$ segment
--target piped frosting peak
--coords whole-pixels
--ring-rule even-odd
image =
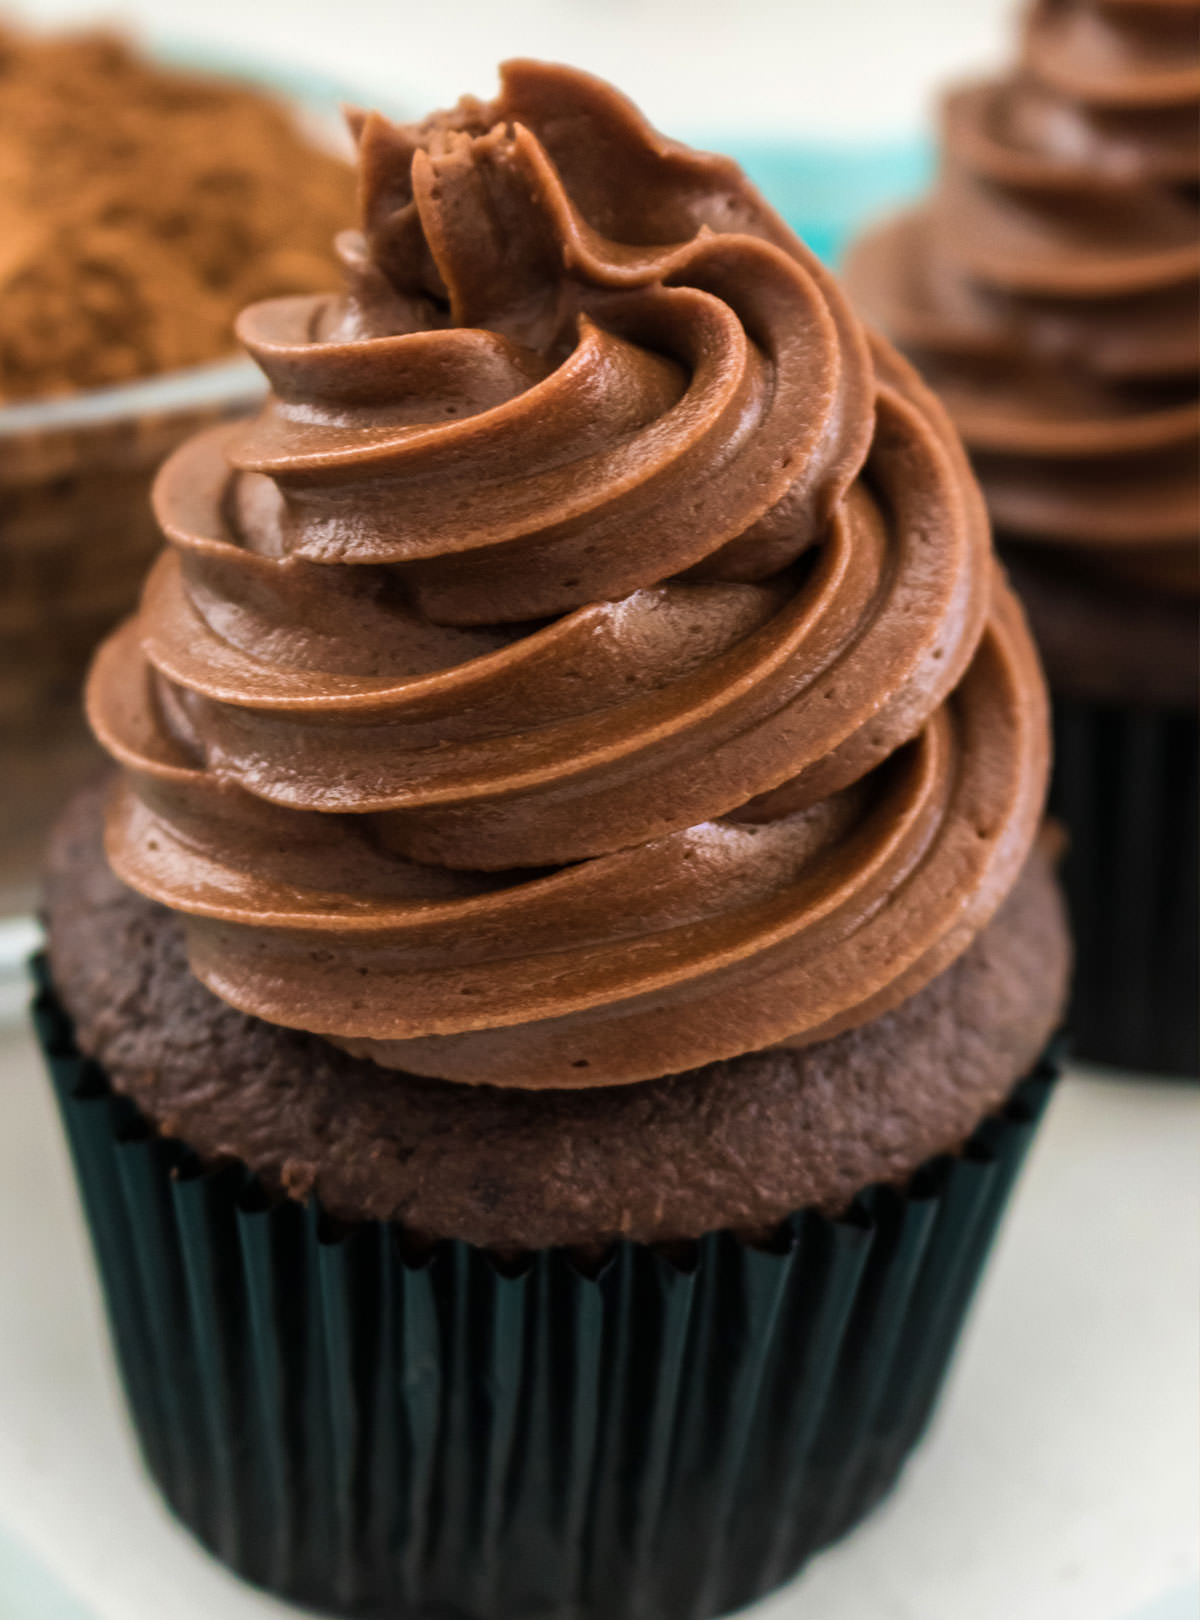
[[[891,350],[868,339],[833,280],[730,163],[665,141],[611,88],[569,69],[510,63],[494,103],[469,101],[414,127],[358,116],[363,228],[342,238],[346,292],[253,306],[240,330],[273,389],[260,417],[197,437],[164,467],[155,497],[167,544],[137,614],[100,653],[88,691],[93,727],[123,770],[108,822],[108,855],[121,878],[184,916],[193,968],[220,996],[268,1020],[315,1031],[394,1067],[453,1080],[533,1087],[630,1083],[779,1042],[815,1041],[897,1004],[963,951],[1015,882],[1039,818],[1047,761],[1044,692],[1022,619],[995,568],[978,491],[940,409]]]

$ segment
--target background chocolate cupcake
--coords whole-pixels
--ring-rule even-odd
[[[1073,1032],[1080,1055],[1133,1067],[1187,1073],[1197,1071],[1197,615],[1200,590],[1197,369],[1200,328],[1200,146],[1200,7],[1190,2],[1133,4],[1118,0],[1048,0],[1028,13],[1018,65],[1006,76],[951,92],[945,106],[941,177],[927,204],[867,236],[852,253],[847,276],[866,313],[909,352],[949,407],[980,476],[1007,565],[1030,613],[1054,693],[1057,761],[1051,807],[1069,825],[1070,849],[1065,869],[1079,946]]]
[[[494,103],[467,100],[415,127],[357,120],[365,228],[343,240],[347,293],[256,305],[239,329],[273,386],[260,417],[198,435],[163,468],[155,505],[167,542],[133,618],[104,645],[89,681],[89,717],[121,773],[106,802],[81,800],[58,831],[48,900],[49,968],[39,1014],[77,1157],[145,1455],[179,1514],[235,1568],[297,1598],[352,1613],[710,1615],[768,1590],[879,1499],[921,1430],[1050,1071],[1040,1059],[1063,1002],[1067,949],[1053,873],[1036,840],[1048,762],[1046,695],[1022,614],[995,566],[980,497],[944,415],[903,361],[867,339],[835,284],[729,163],[663,140],[611,89],[570,70],[516,63]]]

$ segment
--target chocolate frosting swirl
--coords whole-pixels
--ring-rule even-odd
[[[1028,13],[1019,64],[1006,77],[953,90],[945,101],[941,181],[925,205],[869,235],[852,251],[846,274],[866,313],[914,358],[949,408],[973,456],[1000,539],[1040,542],[1089,556],[1090,563],[1165,589],[1193,591],[1200,587],[1197,368],[1200,363],[1200,142],[1200,3],[1196,0],[1041,0]]]
[[[344,297],[278,299],[245,312],[240,334],[273,386],[260,417],[194,438],[162,470],[155,506],[169,545],[149,578],[140,612],[100,651],[89,686],[91,724],[124,771],[108,817],[108,853],[118,876],[185,916],[194,972],[233,1005],[422,1075],[535,1088],[634,1082],[779,1042],[813,1042],[898,1004],[963,951],[1016,881],[1040,813],[1047,763],[1044,690],[1022,618],[995,567],[978,490],[942,411],[890,349],[870,344],[833,281],[729,162],[663,140],[609,87],[565,68],[513,63],[493,104],[468,100],[414,128],[358,118],[364,226],[340,243],[349,281]]]

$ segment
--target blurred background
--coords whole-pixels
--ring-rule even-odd
[[[343,80],[347,88],[389,109],[420,110],[452,101],[465,90],[490,94],[496,61],[510,54],[533,54],[571,61],[614,79],[662,126],[681,136],[720,134],[873,139],[911,135],[921,129],[932,86],[964,68],[1000,57],[1012,0],[922,0],[916,7],[891,0],[513,0],[461,0],[452,7],[408,0],[134,0],[107,8],[72,0],[38,0],[5,10],[39,26],[103,17],[137,26],[158,42],[200,46],[224,58],[245,53],[289,72]]]

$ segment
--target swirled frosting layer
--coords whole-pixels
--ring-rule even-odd
[[[1196,0],[1039,0],[1028,13],[1019,65],[1005,77],[953,91],[945,103],[941,180],[926,204],[868,236],[852,253],[847,276],[866,313],[912,356],[944,399],[971,452],[1000,538],[1086,549],[1091,562],[1157,587],[1194,591],[1200,586],[1197,369],[1200,364],[1200,3]]]
[[[566,69],[512,63],[494,104],[468,100],[414,128],[358,119],[364,229],[344,238],[345,295],[272,301],[246,311],[240,333],[273,386],[259,419],[196,437],[164,467],[155,498],[168,546],[149,579],[139,614],[102,648],[89,685],[90,720],[123,772],[108,820],[108,857],[123,880],[185,916],[194,972],[233,1005],[422,1075],[534,1088],[635,1082],[770,1044],[818,1040],[899,1003],[964,950],[1015,882],[1039,818],[1047,764],[1044,690],[1022,619],[995,567],[979,494],[941,410],[891,350],[870,344],[833,281],[729,162],[664,141],[609,87]]]

